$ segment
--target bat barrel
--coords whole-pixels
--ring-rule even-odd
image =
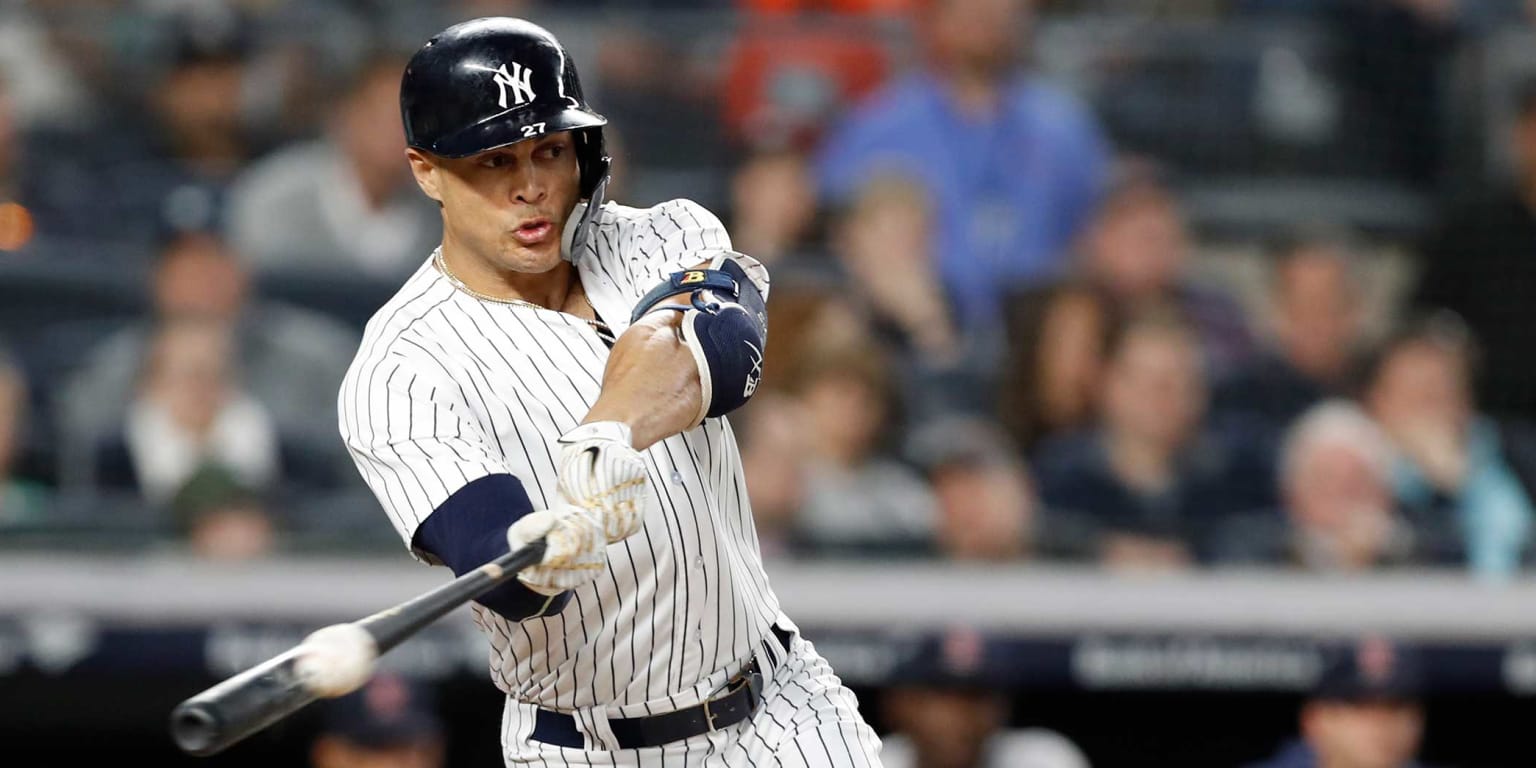
[[[181,703],[172,711],[170,727],[174,741],[182,751],[199,756],[213,755],[291,714],[320,697],[298,673],[299,654],[310,650],[301,645],[228,679]],[[354,623],[373,638],[373,650],[380,655],[454,609],[514,575],[523,568],[542,562],[546,542],[540,538],[515,552],[511,552],[444,585],[407,602]]]
[[[182,751],[201,756],[212,755],[287,716],[315,700],[317,696],[306,688],[295,669],[297,653],[295,649],[225,681],[182,703],[173,710],[170,724],[173,738]]]

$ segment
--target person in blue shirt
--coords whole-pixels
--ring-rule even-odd
[[[1390,438],[1398,454],[1393,478],[1395,495],[1424,543],[1419,547],[1433,560],[1449,563],[1462,562],[1478,577],[1493,580],[1512,579],[1523,565],[1532,544],[1536,510],[1531,488],[1536,479],[1536,456],[1528,426],[1500,422],[1481,412],[1473,394],[1476,342],[1462,319],[1448,310],[1413,318],[1381,343],[1369,366],[1362,394],[1363,403]]]
[[[1073,240],[1092,211],[1108,168],[1109,150],[1092,113],[1070,95],[1017,66],[1029,19],[1028,4],[1019,0],[937,0],[915,20],[929,52],[929,65],[882,88],[831,132],[819,155],[818,182],[825,199],[840,208],[855,204],[871,183],[894,177],[919,185],[928,196],[934,222],[927,242],[933,274],[943,285],[954,320],[966,333],[994,326],[1004,288],[1054,277],[1066,263]]]

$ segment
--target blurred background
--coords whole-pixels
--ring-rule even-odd
[[[396,95],[405,58],[447,24],[484,15],[524,15],[552,29],[572,51],[615,154],[614,200],[640,206],[687,196],[721,214],[736,244],[774,271],[765,385],[732,422],[739,434],[764,555],[786,609],[856,691],[894,766],[1511,766],[1536,764],[1525,729],[1536,714],[1536,592],[1532,553],[1536,478],[1536,4],[1517,0],[564,0],[5,0],[0,3],[0,728],[7,766],[95,765],[497,766],[500,697],[487,678],[485,642],[460,614],[386,657],[386,674],[351,699],[309,710],[212,760],[176,754],[164,726],[174,703],[295,643],[313,628],[389,606],[446,578],[409,560],[337,438],[336,393],[366,320],[439,240],[437,213],[408,177]]]

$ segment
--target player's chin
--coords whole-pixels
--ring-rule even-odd
[[[531,244],[525,244],[508,235],[503,244],[503,257],[517,272],[536,273],[548,271],[561,262],[559,238]]]

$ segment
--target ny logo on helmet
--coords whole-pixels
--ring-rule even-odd
[[[533,100],[535,96],[530,81],[532,73],[531,69],[525,68],[514,61],[510,75],[505,64],[494,72],[493,79],[498,88],[498,104],[502,109],[508,108],[507,89],[511,88],[515,105],[521,105]]]

